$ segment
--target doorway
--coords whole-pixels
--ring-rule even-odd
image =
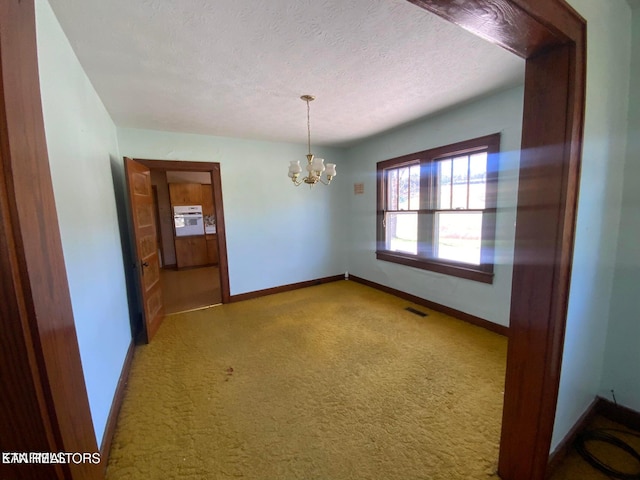
[[[160,276],[165,315],[174,314],[217,305],[222,303],[216,217],[215,213],[211,173],[206,171],[159,170],[153,167],[150,171],[152,187],[157,193],[156,209],[158,244],[161,261],[161,272]],[[186,209],[194,209],[193,218],[186,218],[193,223],[191,227],[178,227],[184,223],[184,217],[175,213]],[[180,232],[188,228],[192,228],[194,232]]]
[[[137,254],[138,288],[143,318],[138,336],[144,344],[150,341],[165,316],[229,302],[230,297],[229,288],[226,241],[220,172],[219,163],[138,159],[127,159],[125,161],[129,186],[129,200],[133,223],[133,235]],[[148,190],[152,199],[153,212],[148,212],[139,204]],[[152,240],[141,230],[145,221],[154,223]],[[175,212],[190,211],[193,215],[186,220],[193,225],[184,229],[184,215]],[[150,293],[152,288],[159,292],[152,299]],[[134,169],[138,170],[137,177],[131,177]],[[148,307],[151,302],[155,308]],[[148,244],[154,244],[150,250]]]

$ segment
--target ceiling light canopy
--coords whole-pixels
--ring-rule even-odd
[[[302,170],[299,159],[290,162],[288,175],[296,187],[304,183],[308,184],[312,186],[319,182],[327,186],[336,175],[336,165],[332,163],[327,163],[325,167],[323,158],[315,158],[311,152],[310,131],[310,109],[309,102],[315,100],[315,97],[311,95],[303,95],[300,98],[307,103],[307,119],[308,149],[309,153],[306,156],[308,162],[306,168],[308,175],[300,180],[298,179]],[[321,178],[324,171],[326,178],[326,182]]]

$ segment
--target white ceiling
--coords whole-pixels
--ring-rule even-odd
[[[298,98],[303,94],[317,95],[311,105],[312,144],[345,145],[479,96],[522,83],[524,74],[524,61],[403,0],[49,0],[86,73],[118,126],[306,143],[306,104]]]

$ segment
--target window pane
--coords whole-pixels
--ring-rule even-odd
[[[468,173],[468,156],[461,156],[453,159],[453,186],[452,205],[452,209],[467,209],[467,195]]]
[[[486,201],[486,174],[487,156],[486,151],[482,153],[474,154],[469,157],[470,158],[469,195],[469,209],[484,209]]]
[[[409,167],[404,167],[399,169],[398,170],[399,180],[398,203],[398,210],[409,210]]]
[[[436,248],[436,258],[450,260],[476,265],[480,265],[481,252],[482,212],[437,212],[435,216],[436,222],[436,227],[434,233],[434,241]]]
[[[410,168],[410,189],[409,210],[418,210],[420,207],[420,165],[412,165]]]
[[[450,159],[447,160],[440,161],[437,163],[438,172],[437,185],[438,195],[436,209],[451,209],[451,173],[452,163]]]
[[[397,183],[398,177],[398,172],[396,168],[391,170],[387,171],[387,209],[392,210],[398,210],[398,187]]]
[[[417,254],[417,234],[418,216],[417,212],[403,212],[399,213],[393,212],[389,212],[385,214],[386,226],[386,250],[406,253]]]

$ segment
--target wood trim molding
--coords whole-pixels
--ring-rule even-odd
[[[134,342],[132,341],[129,346],[127,351],[110,410],[108,416],[100,448],[101,463],[106,471],[111,447],[119,413],[123,402],[126,386],[131,368],[135,350]]]
[[[313,280],[284,285],[235,295],[230,296],[230,301],[233,303],[261,297],[274,294],[305,288],[313,286],[338,281],[346,279],[343,273],[339,275],[331,276]]]
[[[616,422],[635,430],[640,431],[640,412],[612,402],[599,396],[598,399],[598,413],[608,419]]]
[[[576,216],[576,208],[583,132],[586,76],[586,22],[563,0],[468,0],[462,3],[437,0],[409,0],[414,3],[526,59],[524,106],[512,294],[509,343],[498,473],[505,480],[543,480],[547,467],[557,402],[567,310]]]
[[[439,0],[407,0],[434,13],[484,39],[502,47],[524,58],[528,58],[557,45],[566,43],[569,37],[576,27],[571,15],[560,11],[560,1],[551,0],[537,1],[549,8],[535,7],[536,0],[468,0],[464,2],[454,2]],[[566,19],[561,23],[556,19],[561,13],[565,13]]]
[[[138,158],[131,158],[134,160],[147,166],[148,168],[161,171],[192,171],[207,172],[213,170],[213,166],[217,163],[213,162],[180,160],[146,159]]]
[[[2,331],[0,342],[0,371],[3,381],[0,418],[4,427],[0,443],[3,451],[40,451],[97,452],[97,447],[81,363],[56,211],[43,121],[37,55],[35,9],[33,0],[11,0],[0,2],[0,247],[0,307]],[[38,464],[3,464],[3,474],[16,478],[97,479],[102,477],[101,466],[89,463],[72,464],[54,466]]]
[[[554,472],[562,461],[569,453],[577,436],[587,428],[595,416],[599,415],[636,431],[640,431],[640,412],[634,410],[612,402],[602,397],[597,396],[552,453],[549,458],[547,472],[547,478],[551,477]]]
[[[448,144],[442,145],[406,155],[376,162],[377,193],[376,200],[376,259],[488,284],[492,284],[494,279],[494,258],[497,208],[498,160],[500,155],[501,133],[496,133]],[[487,153],[485,207],[475,211],[482,211],[481,254],[480,264],[476,265],[436,257],[433,243],[435,236],[436,212],[453,212],[458,210],[442,210],[436,207],[433,197],[433,184],[438,181],[434,172],[438,162],[446,158],[474,153],[483,152]],[[420,204],[412,210],[417,216],[419,234],[417,252],[412,253],[387,250],[385,218],[387,213],[398,212],[398,206],[389,205],[386,192],[388,185],[387,171],[400,168],[419,165],[420,171]]]
[[[536,22],[551,32],[557,39],[552,45],[573,42],[579,42],[584,32],[585,20],[564,0],[544,0],[540,1],[530,0],[510,0],[508,1],[518,8]],[[542,46],[536,51],[532,51],[529,56],[533,56],[547,47]],[[523,35],[530,35],[530,32],[522,32]],[[540,27],[535,26],[536,29]]]
[[[230,303],[230,292],[229,273],[226,237],[226,225],[224,217],[224,212],[220,164],[216,162],[211,173],[214,198],[214,209],[216,217],[218,252],[218,266],[220,274],[221,290],[222,303]]]
[[[456,265],[450,262],[449,264],[432,260],[425,260],[416,256],[405,255],[401,253],[384,250],[376,251],[376,259],[379,260],[408,266],[456,277],[492,285],[494,277],[493,271],[483,271],[471,268],[464,264]],[[493,263],[490,267],[493,268]]]
[[[570,452],[574,442],[577,437],[591,422],[595,416],[599,413],[600,407],[599,398],[595,398],[584,413],[580,417],[574,425],[569,431],[550,455],[548,460],[548,464],[546,473],[546,477],[550,478],[560,464]]]
[[[421,305],[436,311],[449,315],[466,322],[486,329],[498,334],[509,337],[509,328],[486,320],[481,318],[458,310],[393,288],[350,274],[349,275],[349,280],[368,286],[404,299],[416,304]]]
[[[571,271],[580,151],[580,141],[574,142],[573,132],[582,124],[582,109],[570,107],[577,101],[581,106],[583,98],[574,82],[579,76],[573,45],[553,49],[527,61],[525,89],[532,93],[526,96],[524,108],[523,133],[516,227],[516,246],[512,284],[511,331],[508,353],[505,393],[499,473],[508,479],[523,478],[540,479],[545,477],[554,423],[558,394]]]

